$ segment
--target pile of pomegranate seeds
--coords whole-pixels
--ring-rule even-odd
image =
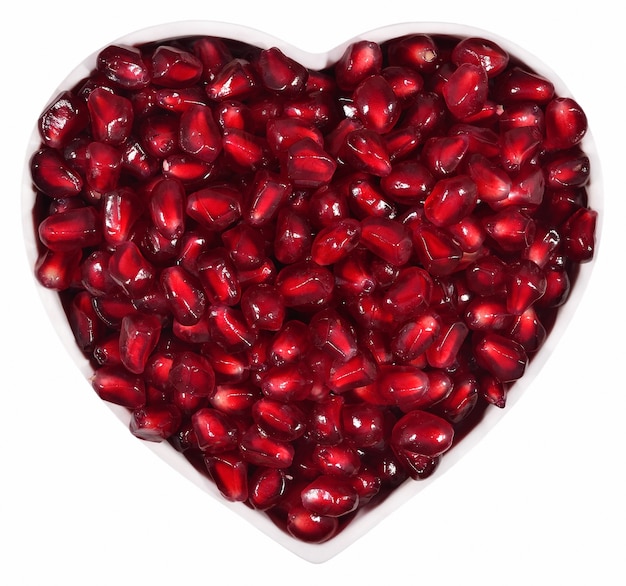
[[[100,53],[91,75],[57,97],[39,118],[41,144],[31,161],[40,254],[35,270],[41,285],[59,292],[77,343],[94,367],[92,386],[102,399],[130,409],[132,434],[147,441],[168,441],[214,481],[224,498],[262,511],[294,538],[318,544],[335,536],[365,505],[373,506],[405,480],[429,477],[445,452],[478,422],[488,406],[504,407],[509,389],[541,346],[574,281],[578,265],[593,258],[596,212],[588,207],[589,160],[579,145],[588,128],[585,114],[573,99],[556,95],[554,86],[488,40],[416,34],[381,43],[361,41],[351,44],[337,63],[322,71],[309,70],[280,51],[219,38],[189,37],[138,46],[109,46]]]

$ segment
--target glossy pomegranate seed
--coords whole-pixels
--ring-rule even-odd
[[[488,95],[488,80],[486,71],[482,66],[467,62],[462,62],[443,86],[442,93],[449,111],[459,120],[478,113],[484,105]]]
[[[426,373],[418,367],[407,365],[403,366],[397,365],[386,365],[381,368],[377,383],[380,396],[389,404],[397,406],[404,412],[412,411],[421,401],[424,395],[427,393],[430,381]]]
[[[66,163],[56,150],[44,147],[36,152],[31,159],[31,174],[33,182],[38,189],[51,197],[60,198],[70,197],[79,195],[83,187],[84,181],[82,177]]]
[[[242,99],[247,97],[255,91],[259,82],[252,69],[251,65],[247,60],[237,58],[230,61],[215,74],[215,76],[206,87],[206,91],[209,98],[213,100],[218,101],[229,99]]]
[[[312,342],[315,346],[331,354],[334,359],[345,361],[354,357],[358,351],[356,335],[351,325],[343,316],[333,309],[325,309],[314,314],[311,319],[309,325]]]
[[[169,438],[176,432],[181,422],[181,412],[173,405],[148,405],[135,409],[132,413],[129,427],[132,434],[142,440],[154,442],[160,442]]]
[[[316,514],[333,517],[339,517],[355,510],[359,503],[358,495],[352,483],[349,479],[341,479],[328,475],[321,475],[304,488],[301,493],[301,497],[304,508]]]
[[[299,540],[309,543],[323,543],[335,536],[339,529],[339,522],[337,518],[324,515],[319,515],[308,510],[302,506],[289,508],[285,530],[291,535]]]
[[[313,139],[306,137],[294,143],[284,150],[283,165],[284,171],[294,186],[306,188],[317,188],[330,182],[337,167],[336,161]]]
[[[364,219],[361,225],[361,243],[373,253],[388,262],[396,266],[402,266],[408,262],[413,249],[412,243],[408,229],[404,225],[385,218],[380,218],[373,217]]]
[[[202,62],[193,54],[173,46],[161,45],[152,53],[151,67],[152,71],[152,83],[159,86],[178,88],[192,86],[199,80],[202,75]]]
[[[494,332],[488,332],[476,342],[474,351],[477,363],[483,368],[502,382],[508,382],[519,379],[523,374],[528,362],[528,358],[523,346],[519,343],[510,338]]]
[[[430,273],[434,275],[445,275],[453,273],[459,266],[462,256],[462,251],[459,245],[448,235],[434,226],[424,224],[413,233],[413,240],[415,251],[423,267]]]
[[[424,204],[424,212],[427,219],[436,226],[441,227],[457,223],[472,212],[477,202],[478,197],[476,185],[468,175],[458,175],[454,177],[441,179],[434,185]]]
[[[330,301],[334,288],[334,280],[330,270],[314,263],[304,262],[287,266],[278,273],[276,280],[276,286],[284,298],[286,307],[301,309],[311,309],[324,306]]]
[[[174,266],[163,269],[160,276],[160,282],[163,288],[174,318],[182,325],[193,325],[198,323],[203,316],[207,308],[207,302],[205,293],[198,279],[180,266]]]
[[[435,341],[426,350],[426,355],[429,365],[434,368],[448,368],[452,366],[456,360],[460,349],[468,334],[468,326],[462,321],[454,321],[450,323],[443,322]]]
[[[273,337],[268,349],[270,364],[279,365],[287,363],[296,363],[302,359],[309,349],[310,345],[310,336],[307,324],[299,320],[293,319],[284,323],[277,333]]]
[[[410,454],[415,454],[430,457],[437,457],[451,448],[454,436],[454,430],[451,424],[440,417],[422,410],[413,410],[400,418],[393,427],[391,442],[394,452],[406,463],[410,463]]]
[[[146,399],[144,379],[140,376],[129,373],[126,369],[121,366],[101,366],[95,371],[91,381],[92,386],[100,398],[106,401],[132,409],[139,408],[144,404]]]
[[[354,215],[360,219],[363,219],[369,216],[392,219],[397,216],[397,210],[395,204],[387,199],[379,186],[378,188],[368,175],[358,175],[350,184],[348,190],[348,204]],[[421,189],[420,184],[418,184],[417,189]]]
[[[377,373],[377,368],[373,361],[363,352],[359,352],[351,358],[345,361],[336,361],[332,367],[329,374],[328,385],[334,391],[340,393],[367,385],[375,380]]]
[[[182,150],[205,162],[212,163],[218,156],[222,149],[222,138],[210,108],[202,105],[192,105],[183,112],[180,118],[179,143]]]
[[[41,115],[38,121],[39,133],[45,145],[54,149],[60,149],[65,147],[84,130],[89,123],[88,111],[84,103],[69,92],[63,90],[53,101]]]
[[[388,175],[391,171],[391,164],[389,155],[382,137],[376,132],[366,128],[351,131],[347,136],[342,152],[343,159],[355,169],[381,177]]]
[[[579,262],[587,262],[592,258],[595,246],[594,236],[597,219],[597,212],[584,208],[579,209],[568,219],[563,228],[564,245],[567,254],[570,259]]]
[[[40,223],[38,230],[40,240],[46,247],[54,251],[69,251],[98,245],[102,239],[101,217],[93,207],[82,207],[49,216]]]
[[[287,468],[291,465],[294,454],[294,448],[290,443],[279,441],[263,434],[256,426],[252,426],[243,434],[239,441],[239,449],[242,454],[245,461],[256,466],[260,466],[274,468]]]
[[[494,77],[503,72],[506,68],[509,62],[509,54],[494,42],[486,39],[475,37],[469,37],[456,44],[451,55],[451,59],[457,66],[463,63],[471,63],[483,67],[487,74],[490,78]]]
[[[74,285],[76,276],[81,267],[82,253],[80,249],[65,251],[53,251],[46,248],[38,257],[35,267],[35,274],[39,283],[48,289],[59,291],[63,291]]]
[[[518,207],[512,206],[505,209],[497,213],[483,218],[483,224],[489,236],[496,242],[498,246],[507,251],[519,251],[524,249],[531,244],[535,236],[536,230],[536,224],[532,217]]]
[[[160,319],[154,315],[135,314],[126,316],[122,319],[119,339],[120,355],[123,364],[129,371],[135,374],[140,374],[144,371],[148,358],[156,347],[161,333],[162,324]]]
[[[550,150],[559,149],[566,149],[578,144],[587,132],[587,118],[585,113],[577,102],[571,98],[565,97],[558,97],[551,100],[547,105],[545,109],[545,136],[544,146]]]
[[[391,64],[396,65],[403,65],[414,68],[424,74],[428,74],[434,72],[439,62],[439,51],[437,44],[432,36],[425,34],[413,34],[390,42],[388,50],[388,56]]]
[[[205,407],[194,412],[191,418],[191,422],[198,447],[204,452],[210,454],[218,454],[236,449],[238,442],[238,428],[232,419],[229,416],[218,410]]]
[[[288,476],[283,470],[274,468],[262,467],[256,470],[250,479],[249,494],[248,503],[257,510],[266,510],[271,508],[278,504],[285,495],[289,482]]]
[[[494,92],[497,98],[503,102],[507,103],[512,102],[531,102],[539,104],[545,104],[553,98],[554,94],[554,86],[552,82],[537,74],[518,66],[513,66],[499,76],[495,84]]]
[[[261,51],[258,57],[259,76],[262,84],[269,90],[280,94],[289,96],[296,95],[303,91],[306,85],[308,74],[306,68],[294,60],[288,57],[278,48],[273,47]]]
[[[103,49],[97,56],[97,70],[113,83],[122,88],[135,90],[147,87],[151,80],[151,75],[149,67],[144,60],[140,50],[135,47],[116,45],[110,45]]]
[[[438,318],[435,314],[427,313],[418,316],[413,320],[407,322],[398,330],[391,343],[391,349],[395,355],[402,360],[409,361],[414,359],[423,354],[436,339],[439,333],[441,325]]]
[[[115,94],[103,88],[96,88],[89,95],[87,102],[91,123],[90,127],[93,138],[96,141],[118,145],[124,142],[130,135],[134,119],[134,114],[132,103],[127,98]]]
[[[348,218],[320,230],[312,242],[311,251],[312,260],[321,266],[333,265],[351,253],[358,245],[361,234],[361,225],[356,219]]]
[[[186,210],[187,214],[197,221],[203,226],[211,230],[221,231],[235,223],[241,216],[241,195],[232,188],[224,186],[216,186],[214,187],[207,187],[193,192],[188,196]]]
[[[399,118],[400,112],[399,104],[393,89],[384,77],[380,75],[373,75],[364,79],[355,89],[353,93],[353,100],[358,116],[367,128],[381,134],[388,132],[394,127]]]
[[[362,81],[367,77],[373,75],[380,73],[383,61],[383,54],[381,48],[378,43],[364,40],[353,43],[346,48],[339,60],[334,67],[334,73],[337,84],[342,90],[353,90]]]
[[[389,174],[381,179],[380,185],[384,193],[391,199],[399,204],[410,205],[421,204],[429,194],[435,184],[436,180],[434,176],[427,166],[418,160],[410,160],[401,161],[394,165]]]

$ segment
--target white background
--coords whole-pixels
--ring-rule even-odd
[[[2,280],[0,432],[2,436],[0,475],[0,583],[8,586],[149,585],[274,582],[319,585],[400,583],[510,585],[625,585],[623,557],[625,544],[624,419],[624,240],[624,88],[621,19],[601,0],[585,10],[572,3],[482,1],[411,2],[391,0],[348,2],[263,2],[119,1],[88,3],[66,0],[60,3],[20,4],[17,17],[3,19],[0,108]],[[255,27],[308,51],[321,52],[365,31],[405,21],[446,21],[475,26],[508,38],[540,57],[558,73],[587,112],[602,163],[605,191],[601,244],[591,282],[565,337],[533,384],[485,439],[451,470],[343,552],[324,564],[310,564],[278,545],[173,471],[130,435],[93,394],[59,342],[37,296],[22,245],[20,189],[26,143],[41,108],[64,77],[87,55],[122,35],[170,20],[217,20]]]

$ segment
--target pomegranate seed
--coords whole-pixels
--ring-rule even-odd
[[[507,198],[511,189],[512,181],[509,175],[505,170],[491,162],[488,158],[479,153],[474,153],[468,160],[467,164],[468,174],[476,185],[477,194],[480,199],[490,203],[497,202]]]
[[[81,176],[72,169],[62,158],[57,151],[47,147],[43,147],[34,154],[31,159],[31,173],[32,179],[37,189],[47,194],[51,197],[58,198],[70,197],[79,195],[83,187],[84,182]]]
[[[398,330],[391,343],[391,347],[393,354],[402,360],[407,361],[413,360],[425,352],[438,336],[440,329],[440,323],[438,317],[433,314],[425,313],[406,323]]]
[[[338,393],[342,393],[352,389],[364,386],[372,382],[376,379],[377,369],[373,361],[364,352],[358,352],[353,357],[345,361],[341,360],[334,362],[329,374],[328,384],[331,389]]]
[[[149,68],[145,62],[140,50],[135,47],[115,45],[111,45],[104,48],[97,56],[97,70],[113,83],[124,89],[136,90],[147,87],[151,81],[151,74]]]
[[[412,253],[413,249],[412,243],[408,229],[403,225],[386,218],[369,217],[362,221],[361,226],[361,243],[373,253],[388,262],[396,266],[402,266],[408,262]]]
[[[161,333],[162,326],[161,321],[157,316],[153,315],[134,314],[125,316],[122,320],[119,338],[120,355],[122,363],[131,372],[135,374],[140,374],[144,371],[148,358],[156,347]]]
[[[358,495],[352,483],[349,479],[339,479],[333,476],[327,475],[321,475],[304,488],[301,493],[301,497],[304,508],[315,514],[333,517],[339,517],[354,511],[358,507],[359,501]]]
[[[330,301],[334,288],[334,280],[331,272],[326,268],[311,262],[301,262],[284,267],[278,274],[276,280],[276,286],[284,298],[286,307],[306,310],[324,306]]]
[[[459,351],[468,333],[468,327],[463,321],[454,321],[450,323],[445,323],[442,319],[442,324],[438,335],[435,341],[426,350],[426,354],[429,365],[434,368],[448,368],[453,365],[457,357]]]
[[[486,102],[488,91],[488,80],[486,71],[482,66],[463,61],[444,84],[442,90],[443,97],[450,112],[458,119],[462,119],[480,112]]]
[[[359,222],[351,218],[347,218],[320,230],[312,242],[311,251],[312,260],[321,266],[333,265],[351,253],[358,245],[361,234],[361,226]]]
[[[227,415],[217,409],[205,407],[194,412],[191,418],[191,422],[198,447],[204,452],[210,454],[217,454],[234,450],[238,444],[238,429],[233,420]]]
[[[388,132],[395,126],[400,114],[399,104],[393,89],[382,75],[372,75],[360,82],[353,92],[353,100],[358,116],[366,127],[380,134]]]
[[[59,150],[65,147],[84,130],[89,123],[89,118],[86,106],[70,92],[62,91],[40,116],[38,122],[39,133],[45,145],[53,149]]]
[[[566,222],[563,228],[564,247],[569,258],[577,262],[587,262],[592,258],[595,246],[594,237],[597,218],[597,212],[585,208],[581,208],[574,213]]]
[[[60,252],[96,246],[102,241],[101,217],[94,207],[82,207],[47,216],[40,224],[38,230],[40,240],[49,249]]]
[[[252,70],[251,64],[246,59],[233,59],[221,68],[206,87],[206,92],[209,98],[216,101],[220,101],[230,99],[242,99],[248,97],[255,92],[259,82]]]
[[[471,213],[477,202],[477,189],[475,184],[468,175],[458,175],[454,177],[441,179],[434,185],[424,204],[424,214],[431,223],[438,227],[447,226],[458,222]]]
[[[308,74],[307,69],[294,60],[288,57],[278,48],[273,47],[261,51],[258,57],[258,63],[260,74],[260,81],[268,90],[276,92],[282,95],[290,96],[297,95],[304,90],[307,82]]]
[[[306,137],[295,142],[285,149],[283,167],[286,174],[294,186],[306,188],[317,188],[330,182],[337,167],[336,161],[313,139]]]
[[[252,409],[252,416],[256,424],[263,433],[276,440],[289,442],[294,440],[303,435],[306,430],[304,412],[295,405],[285,403],[268,399],[261,399],[255,403]]]
[[[182,325],[190,326],[198,323],[203,316],[207,307],[206,295],[198,279],[180,266],[172,266],[163,269],[160,276],[160,283],[164,290],[169,306],[176,321]]]
[[[434,72],[439,62],[439,50],[433,37],[426,34],[415,34],[389,42],[388,57],[391,64],[396,65],[402,65],[415,68],[423,74],[429,74]]]
[[[351,131],[346,137],[344,148],[342,152],[344,160],[354,168],[367,173],[381,177],[388,175],[391,171],[391,164],[389,155],[386,150],[386,146],[381,136],[375,131],[365,128]]]
[[[250,479],[249,496],[248,501],[253,508],[264,511],[270,509],[279,503],[285,495],[289,482],[288,476],[283,470],[274,468],[262,467],[256,470]]]
[[[554,94],[554,85],[548,80],[537,74],[526,70],[518,66],[513,66],[499,76],[496,82],[494,90],[495,94],[499,100],[506,103],[511,102],[531,102],[539,104],[545,104],[553,98]]]
[[[544,146],[550,150],[571,148],[579,143],[587,132],[587,119],[586,115],[578,103],[571,98],[565,97],[556,97],[547,104],[545,110],[545,136]]]
[[[35,267],[35,274],[38,282],[48,289],[59,291],[63,291],[74,285],[76,275],[81,267],[82,251],[78,249],[66,251],[56,251],[45,249],[38,257]]]
[[[294,448],[290,443],[279,441],[264,435],[256,426],[252,426],[243,434],[239,441],[239,449],[242,454],[245,461],[253,465],[274,468],[287,468],[292,464],[294,453]]]
[[[215,121],[211,110],[207,106],[199,105],[192,105],[182,113],[180,120],[179,143],[182,150],[191,155],[205,162],[212,163],[218,156],[222,149],[222,137]]]
[[[100,398],[106,401],[132,409],[138,408],[144,405],[146,399],[144,379],[140,376],[131,373],[121,366],[102,366],[96,369],[90,383]]]
[[[249,223],[254,226],[263,226],[274,220],[279,210],[291,194],[292,190],[291,185],[275,174],[266,170],[260,170],[255,176],[254,185],[249,200],[249,204],[244,215]]]
[[[519,379],[523,374],[527,365],[528,359],[526,352],[521,344],[503,335],[493,332],[488,332],[481,337],[475,344],[475,353],[477,364],[490,373],[502,382],[508,382]]]
[[[435,178],[426,165],[416,160],[410,160],[401,161],[394,165],[389,174],[381,179],[380,185],[384,193],[391,199],[399,204],[410,205],[414,205],[421,204],[429,194],[435,184]]]
[[[408,365],[403,366],[397,365],[387,365],[381,368],[378,380],[378,390],[379,394],[388,404],[395,405],[404,412],[412,411],[419,403],[428,390],[429,384],[429,379],[425,372],[419,368]]]
[[[214,454],[205,456],[205,464],[209,474],[215,483],[222,496],[227,500],[233,502],[245,502],[248,498],[248,465],[237,452],[230,451],[222,454]]]
[[[152,83],[158,86],[177,88],[192,86],[202,77],[202,62],[193,54],[173,46],[161,45],[156,48],[152,55],[151,65],[152,73]]]
[[[191,217],[209,230],[221,231],[235,223],[241,216],[241,196],[236,190],[227,186],[216,186],[203,188],[190,194],[187,199],[186,213]]]
[[[173,153],[178,148],[179,125],[179,121],[177,117],[166,114],[157,114],[147,117],[141,121],[139,132],[140,140],[141,144],[148,154],[157,158],[165,157]]]
[[[447,275],[453,273],[459,266],[462,256],[462,252],[460,246],[449,236],[434,226],[424,224],[413,233],[413,241],[416,254],[422,265],[430,274],[437,275]]]
[[[410,461],[409,454],[415,454],[432,458],[439,456],[451,448],[454,436],[454,429],[449,423],[440,417],[422,410],[413,410],[400,418],[393,427],[391,439],[391,445],[402,461],[408,464]]]
[[[142,440],[154,442],[160,442],[169,438],[176,432],[181,422],[181,412],[173,405],[147,405],[133,410],[129,427],[132,434]]]
[[[397,211],[393,202],[389,202],[379,188],[371,181],[367,175],[359,175],[350,183],[348,191],[348,203],[353,212],[359,219],[363,219],[369,216],[383,218],[393,219],[397,216]],[[419,183],[417,189],[420,189]]]
[[[381,48],[377,43],[369,41],[358,41],[348,46],[334,67],[334,73],[336,82],[339,87],[344,90],[354,90],[358,84],[368,77],[380,73],[382,67],[383,55]]]
[[[317,347],[331,354],[333,358],[343,361],[349,360],[355,356],[358,350],[356,336],[354,331],[349,322],[342,317],[338,312],[332,309],[325,309],[313,315],[309,323],[310,333],[312,339],[312,343]]]
[[[113,93],[103,88],[96,88],[89,95],[87,103],[91,123],[90,127],[92,135],[95,141],[118,145],[127,140],[131,132],[134,120],[134,114],[132,103],[126,98]]]
[[[269,346],[269,359],[271,364],[278,365],[297,362],[302,359],[307,352],[310,346],[309,331],[307,324],[299,320],[290,320],[285,322],[278,332],[274,336]]]
[[[323,543],[335,536],[339,529],[339,523],[337,518],[324,515],[318,515],[306,509],[302,506],[290,508],[285,528],[288,533],[297,539],[309,543]]]

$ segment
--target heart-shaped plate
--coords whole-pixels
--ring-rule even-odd
[[[166,462],[202,489],[254,525],[290,551],[311,562],[323,562],[336,555],[372,528],[383,518],[434,481],[467,453],[498,422],[523,394],[525,389],[531,384],[563,334],[583,294],[593,268],[594,262],[586,262],[580,265],[567,302],[559,310],[545,343],[529,363],[522,378],[514,383],[507,396],[506,409],[487,408],[472,429],[446,453],[433,474],[419,481],[408,480],[396,487],[390,495],[374,507],[361,509],[336,536],[323,543],[310,544],[293,538],[280,528],[266,515],[242,504],[225,500],[214,483],[168,443],[145,442],[147,446]],[[322,54],[310,54],[254,29],[217,22],[192,21],[166,24],[141,30],[116,40],[111,44],[138,45],[159,40],[190,36],[210,36],[236,40],[263,49],[278,47],[286,55],[312,70],[322,70],[336,63],[350,45],[361,39],[381,43],[415,33],[461,37],[479,37],[491,40],[554,84],[557,95],[570,96],[567,87],[552,70],[534,56],[505,39],[486,31],[465,26],[439,23],[405,23],[369,31]],[[72,359],[87,379],[93,376],[93,366],[77,346],[59,296],[55,291],[38,286],[42,301]],[[32,211],[35,205],[35,193],[31,179],[30,158],[42,143],[37,127],[31,138],[23,182],[24,230],[29,261],[35,266],[40,248],[32,222]],[[593,179],[586,185],[590,209],[602,210],[602,190],[599,164],[591,132],[586,132],[580,147],[589,158]],[[70,88],[91,73],[96,65],[97,52],[88,57],[60,83],[58,91]],[[130,417],[128,409],[106,402],[125,426],[129,427]],[[596,236],[601,231],[598,222]]]

